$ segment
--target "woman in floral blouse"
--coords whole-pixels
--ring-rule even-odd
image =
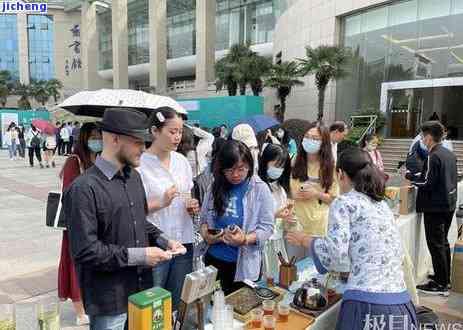
[[[337,324],[337,330],[370,329],[369,324],[384,324],[383,329],[410,329],[412,324],[417,327],[416,313],[405,285],[402,264],[403,252],[399,232],[394,223],[394,215],[384,200],[385,185],[383,176],[366,152],[359,149],[351,149],[341,154],[337,167],[340,190],[343,194],[330,205],[327,237],[317,238],[301,233],[292,233],[287,236],[288,242],[308,249],[319,272],[350,272],[350,274]]]

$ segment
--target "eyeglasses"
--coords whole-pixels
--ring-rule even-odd
[[[242,175],[246,174],[249,170],[249,167],[245,166],[240,166],[242,167],[233,168],[224,170],[223,173],[228,176],[230,176],[234,174],[236,172],[241,175]]]

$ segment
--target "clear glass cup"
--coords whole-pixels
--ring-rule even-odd
[[[225,305],[225,328],[228,329],[233,329],[234,325],[233,326],[234,320],[234,311],[233,306],[229,305]]]
[[[27,302],[20,302],[16,303],[15,307],[15,311],[16,329],[26,329],[35,330],[39,329],[38,321],[37,306],[36,302],[25,301]]]
[[[251,313],[251,327],[254,328],[260,329],[262,326],[262,324],[264,313],[262,309],[253,309]]]
[[[1,304],[0,307],[0,330],[15,330],[14,306],[11,304]]]
[[[264,300],[262,304],[263,307],[264,315],[274,315],[275,307],[275,301],[271,300]]]
[[[280,302],[278,305],[278,321],[281,322],[288,322],[288,320],[290,312],[290,307],[287,303],[283,302]]]
[[[266,315],[263,318],[263,326],[264,330],[275,330],[276,326],[276,320],[274,316]]]

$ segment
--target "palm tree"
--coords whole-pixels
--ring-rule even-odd
[[[8,97],[10,94],[10,89],[7,85],[2,82],[0,84],[0,102],[3,108],[6,104],[7,103]]]
[[[18,101],[18,107],[20,108],[27,109],[31,109],[31,104],[30,106],[29,98],[31,95],[31,90],[30,86],[25,84],[19,83],[17,83],[16,87],[15,85],[14,93],[20,97]]]
[[[268,87],[276,89],[278,97],[280,101],[280,106],[278,110],[275,115],[277,119],[281,122],[285,121],[284,120],[286,108],[286,100],[295,86],[302,86],[305,84],[300,80],[298,79],[299,75],[299,70],[297,62],[293,61],[289,61],[287,62],[283,62],[280,64],[273,65],[271,69],[269,75],[265,81],[264,85]]]
[[[51,95],[50,94],[47,88],[47,81],[41,80],[39,81],[33,82],[31,86],[31,93],[35,100],[43,106],[49,101]]]
[[[5,84],[10,82],[12,81],[12,77],[10,72],[7,70],[0,70],[0,82]]]
[[[46,82],[46,86],[45,86],[50,96],[53,97],[55,103],[57,103],[59,98],[60,98],[60,91],[63,87],[63,85],[61,81],[57,79],[51,79]]]
[[[232,46],[225,57],[216,62],[215,69],[217,78],[216,85],[218,92],[226,85],[230,96],[236,95],[239,88],[240,95],[245,95],[248,83],[251,87],[254,95],[258,96],[262,89],[262,78],[268,71],[271,65],[270,60],[257,54],[257,53],[251,50],[249,42],[248,44],[236,44]]]
[[[318,120],[322,120],[324,112],[324,104],[326,87],[330,81],[340,79],[348,75],[345,67],[351,57],[350,50],[343,47],[322,45],[316,48],[306,47],[306,57],[302,59],[298,59],[300,66],[301,73],[303,76],[315,74],[315,80],[318,91]]]
[[[216,62],[215,66],[216,80],[216,88],[217,92],[223,89],[224,86],[226,86],[228,91],[228,96],[236,96],[237,92],[238,85],[234,79],[233,72],[233,66],[228,62],[227,58],[223,58]]]
[[[255,54],[247,59],[246,60],[244,66],[246,70],[247,74],[247,80],[252,90],[254,96],[259,96],[262,91],[263,87],[263,78],[269,74],[272,67],[271,59]]]

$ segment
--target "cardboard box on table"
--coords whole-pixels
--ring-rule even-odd
[[[457,292],[463,294],[463,240],[460,240],[455,243],[454,250],[452,265],[452,281],[451,279],[452,287],[452,291]]]

